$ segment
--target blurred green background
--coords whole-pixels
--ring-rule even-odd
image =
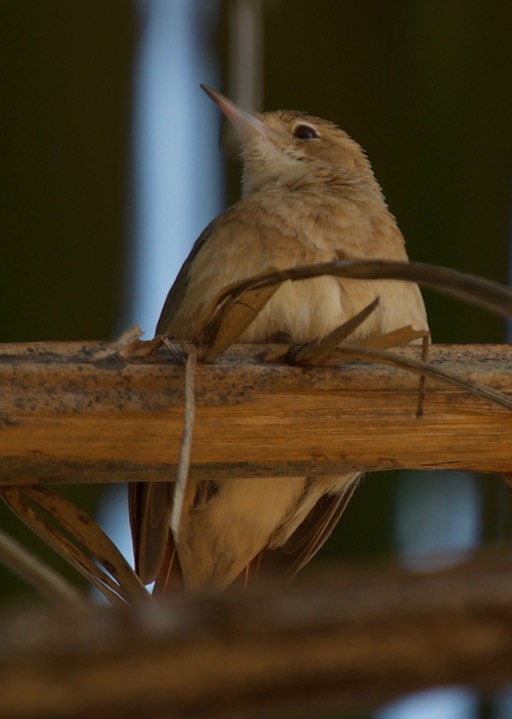
[[[379,0],[270,0],[262,3],[264,26],[264,109],[299,108],[336,121],[365,147],[406,238],[411,258],[453,267],[506,283],[508,272],[512,154],[512,56],[511,52],[512,4],[495,1]],[[135,4],[121,0],[103,3],[80,0],[1,0],[0,9],[2,112],[0,140],[2,159],[0,297],[0,341],[109,339],[118,332],[130,285],[127,273],[131,231],[131,146],[133,73],[140,27]],[[390,555],[394,546],[393,523],[394,491],[399,477],[383,474],[365,479],[325,555],[358,560]],[[427,292],[427,304],[435,342],[503,342],[505,325],[494,317]],[[510,535],[507,496],[498,477],[479,479],[484,541],[492,543]],[[223,2],[213,36],[223,74],[228,75],[229,2]],[[4,597],[30,591],[6,572],[0,572],[0,591]],[[96,488],[81,487],[68,493],[92,511],[98,499]],[[238,197],[238,169],[229,162],[228,201]],[[2,506],[0,513],[1,526],[29,538]]]

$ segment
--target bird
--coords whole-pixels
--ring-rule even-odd
[[[200,234],[169,291],[156,326],[156,334],[179,340],[192,340],[208,306],[224,287],[269,270],[337,260],[370,259],[408,260],[403,237],[385,199],[365,152],[355,140],[333,122],[299,111],[280,110],[260,113],[245,111],[215,89],[201,86],[232,124],[239,138],[242,167],[242,197],[216,218]],[[276,579],[290,579],[313,557],[329,537],[359,482],[358,471],[331,476],[258,477],[187,481],[178,538],[173,537],[170,524],[174,483],[133,483],[128,492],[136,572],[145,584],[155,581],[154,594],[160,596],[173,592],[178,584],[190,595],[213,595],[263,574],[266,566],[275,567]],[[284,282],[240,337],[240,342],[263,343],[284,337],[296,344],[321,338],[362,310],[378,296],[380,304],[354,332],[352,340],[376,336],[410,325],[416,330],[429,331],[424,303],[417,284],[391,280],[363,280],[324,276],[293,282]]]

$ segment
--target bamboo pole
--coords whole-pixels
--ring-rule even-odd
[[[317,474],[340,472],[350,469],[379,470],[396,468],[453,469],[498,472],[512,471],[512,411],[458,389],[429,378],[423,417],[416,418],[418,377],[393,366],[354,361],[334,366],[296,367],[261,360],[270,347],[237,345],[213,365],[198,363],[195,374],[196,407],[190,473],[191,477]],[[150,355],[119,353],[117,343],[41,343],[0,345],[0,484],[144,481],[162,481],[175,477],[183,426],[184,365],[163,348]],[[430,348],[430,362],[467,380],[512,394],[512,348],[498,345],[441,345]],[[417,347],[400,350],[403,357],[419,357]]]

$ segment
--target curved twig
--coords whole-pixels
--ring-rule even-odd
[[[80,592],[51,567],[8,534],[0,529],[0,561],[15,574],[28,583],[42,595],[57,605],[64,606],[85,607],[89,605]]]

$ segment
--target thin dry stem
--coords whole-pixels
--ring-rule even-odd
[[[65,580],[61,575],[9,535],[0,530],[0,561],[15,574],[29,584],[40,594],[53,603],[61,606],[86,607],[88,603],[78,590]]]
[[[194,381],[197,358],[197,348],[193,345],[189,345],[185,369],[185,398],[184,421],[179,463],[175,486],[171,519],[171,528],[176,544],[179,540],[179,529],[191,458],[191,452],[195,411],[195,400]]]

